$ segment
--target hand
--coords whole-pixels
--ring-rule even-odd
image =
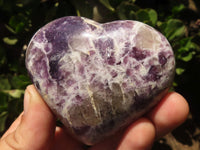
[[[5,150],[84,150],[84,145],[67,135],[62,128],[55,126],[56,119],[48,107],[37,92],[33,85],[29,85],[25,91],[24,104],[24,110],[21,114],[13,123],[10,127],[5,133],[0,140],[0,149]],[[122,133],[118,133],[114,136],[93,146],[88,148],[90,150],[133,150],[145,150],[150,149],[155,139],[157,139],[165,135],[184,122],[189,112],[189,108],[187,103],[185,99],[177,93],[173,92],[172,93],[168,93],[154,109],[146,115],[136,121],[131,125]]]

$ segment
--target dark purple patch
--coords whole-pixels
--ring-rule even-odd
[[[149,81],[158,81],[156,80],[160,79],[161,75],[159,75],[160,71],[160,70],[159,66],[154,66],[156,65],[152,66],[151,67],[148,72],[147,79]]]
[[[48,41],[48,42],[52,44],[52,47],[54,51],[54,53],[60,53],[62,51],[67,51],[68,49],[68,43],[66,41],[67,36],[66,36],[65,32],[64,32],[57,30],[47,30],[45,34]]]
[[[84,24],[83,20],[79,17],[70,17],[68,18],[63,18],[56,20],[53,24],[49,24],[48,28],[45,29],[45,37],[47,38],[48,42],[52,44],[54,53],[61,53],[61,51],[67,51],[68,49],[68,44],[67,39],[71,36],[77,33],[81,30],[83,30],[88,26],[84,25]],[[66,24],[63,23],[66,22]],[[72,19],[73,18],[75,19]]]
[[[144,89],[149,91],[145,93],[150,93],[147,95],[144,94],[138,95],[137,92],[134,92],[134,97],[133,98],[135,101],[132,107],[133,111],[135,111],[143,109],[150,103],[151,103],[152,99],[151,96],[152,98],[151,92],[151,88],[146,88]],[[149,101],[146,101],[147,100]]]
[[[89,53],[90,56],[95,55],[95,51],[94,50],[90,50]]]
[[[82,76],[83,75],[85,70],[84,71],[84,66],[83,65],[79,65],[79,72]]]
[[[72,127],[74,131],[77,135],[83,135],[88,132],[89,129],[90,131],[91,127],[89,126],[84,126],[80,127]]]
[[[131,44],[129,43],[131,42],[125,42],[124,45],[124,47],[128,48],[127,47],[129,48]]]
[[[43,48],[45,49],[44,50],[48,53],[48,52],[52,50],[47,46]]]
[[[128,63],[128,58],[130,57],[126,56],[125,56],[123,60],[123,63],[126,64]]]
[[[119,74],[114,70],[112,70],[110,73],[113,78],[114,78]]]
[[[41,90],[40,85],[38,81],[35,81],[35,84],[33,85],[35,85],[37,89]]]
[[[83,101],[83,99],[80,95],[76,95],[75,97],[75,101],[79,103]]]
[[[140,69],[140,65],[136,65],[134,68],[135,70],[139,70]]]
[[[110,65],[114,65],[115,63],[115,57],[113,56],[107,58],[107,63]]]
[[[127,76],[131,76],[132,74],[132,70],[131,69],[127,69],[126,72],[126,73]]]
[[[58,60],[53,60],[55,61],[49,61],[50,70],[49,71],[50,74],[53,79],[59,79],[60,78],[58,69],[59,67]]]
[[[115,64],[117,65],[121,65],[121,61],[120,61]]]
[[[161,52],[158,54],[159,62],[162,66],[166,64],[167,60],[167,58],[166,58],[164,53],[162,52]]]
[[[94,77],[95,79],[96,74],[92,73],[94,74],[91,74],[90,81],[89,79],[90,82],[93,81]]]
[[[65,100],[63,99],[58,103],[56,103],[56,105],[62,108],[65,103]]]
[[[112,120],[104,120],[104,122],[100,125],[101,126],[96,128],[96,129],[98,133],[103,134],[105,132],[107,132],[112,129],[115,125],[114,119],[110,119]]]
[[[149,51],[145,50],[138,49],[137,47],[133,47],[131,51],[130,50],[129,55],[139,61],[145,59],[148,55],[149,57]]]
[[[114,47],[113,39],[109,38],[101,38],[99,39],[97,40],[99,41],[94,41],[95,48],[96,47],[99,51],[100,53],[103,58],[106,57],[108,56],[105,56],[109,54],[108,53],[107,51],[113,49]]]

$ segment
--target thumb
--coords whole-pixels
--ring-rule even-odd
[[[20,115],[3,136],[0,141],[0,149],[12,150],[16,149],[23,150],[43,150],[50,149],[51,145],[52,142],[54,138],[55,126],[55,118],[46,104],[38,93],[33,85],[29,85],[31,86],[28,86],[25,92],[24,101],[24,112]]]

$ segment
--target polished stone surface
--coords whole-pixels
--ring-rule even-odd
[[[160,33],[148,25],[135,21],[118,21],[102,24],[93,21],[86,18],[70,16],[58,19],[41,28],[33,37],[28,47],[26,55],[26,66],[34,84],[46,102],[52,110],[61,120],[71,134],[86,144],[91,145],[114,133],[122,127],[127,125],[145,113],[156,104],[167,91],[173,80],[175,65],[174,55],[170,45],[165,37]]]

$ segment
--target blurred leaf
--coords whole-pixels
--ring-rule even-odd
[[[34,5],[41,3],[41,0],[18,0],[17,2],[18,4],[22,4],[24,6],[31,5],[36,4]]]
[[[24,30],[25,26],[28,24],[28,20],[26,16],[24,14],[20,13],[19,14],[12,16],[9,21],[9,26],[17,33],[18,33]]]
[[[10,82],[13,88],[16,89],[24,89],[29,83],[30,85],[30,80],[28,76],[22,75],[18,75],[20,76],[13,76],[10,78]]]
[[[18,3],[15,5],[21,8],[24,6],[22,3]]]
[[[173,87],[177,87],[178,85],[174,80],[172,88]]]
[[[196,53],[193,51],[191,52],[190,52],[185,56],[180,57],[180,59],[186,62],[190,61],[193,57],[193,55]]]
[[[8,113],[6,112],[2,112],[0,115],[0,132],[3,132],[5,130],[5,126],[6,120],[8,116]]]
[[[147,23],[147,24],[155,26],[155,25],[157,22],[157,12],[153,9],[140,9],[140,10],[136,12],[137,17],[137,21],[138,20],[142,22]]]
[[[13,29],[9,26],[5,24],[5,26],[8,30],[9,31],[14,34],[16,34],[15,30]]]
[[[158,20],[157,22],[157,26],[160,27],[162,24],[162,22]]]
[[[78,16],[84,16],[82,17],[92,18],[93,16],[93,8],[87,1],[79,0],[75,0],[77,1],[70,0],[73,5],[75,6],[76,10]]]
[[[0,92],[0,98],[1,96],[0,105],[0,113],[7,110],[8,104],[7,98],[7,94],[6,94],[2,92]]]
[[[180,68],[176,68],[176,73],[177,75],[181,75],[185,70],[186,69]]]
[[[9,118],[15,119],[22,111],[23,109],[23,99],[21,98],[13,98],[11,96],[8,104],[8,109],[7,109],[9,113]]]
[[[3,4],[3,0],[0,0],[0,6],[4,5]]]
[[[149,9],[148,14],[149,12],[150,21],[151,21],[154,26],[157,22],[158,17],[157,16],[157,12],[153,9]]]
[[[2,10],[9,14],[12,14],[13,12],[14,4],[16,3],[13,3],[13,0],[1,0],[0,4],[1,10]]]
[[[12,96],[14,98],[19,98],[23,95],[21,94],[24,94],[24,90],[14,89],[16,90],[5,90],[1,91],[9,95],[10,96]]]
[[[200,48],[199,45],[198,45],[192,41],[194,39],[191,37],[186,37],[188,38],[184,38],[179,41],[180,49],[177,50],[180,52],[189,51],[191,49],[199,49]]]
[[[18,72],[19,70],[18,69],[19,65],[16,61],[15,63],[12,63],[8,64],[9,70],[13,72]]]
[[[175,54],[177,57],[177,59],[187,62],[191,60],[196,53],[197,50],[200,49],[200,48],[197,44],[192,41],[193,38],[191,37],[186,37],[188,38],[184,38],[179,41],[178,40],[178,44],[177,46],[179,47],[176,53]]]
[[[184,4],[179,4],[181,5],[175,6],[172,8],[172,14],[177,14],[181,12],[181,11],[185,9],[185,8]]]
[[[114,12],[115,10],[110,4],[109,0],[99,0],[100,2],[101,3],[107,8],[111,11]]]
[[[139,9],[141,10],[137,11],[136,16],[137,14],[137,20],[138,20],[142,22],[148,21],[150,19],[149,16],[148,11],[143,9]]]
[[[7,78],[1,78],[0,76],[0,90],[10,90],[11,88],[10,84]]]
[[[121,4],[118,8],[117,14],[118,14],[119,19],[124,20],[128,19],[128,17],[126,15],[125,10],[126,12],[125,6]]]
[[[130,19],[134,19],[135,21],[136,17],[136,11],[140,10],[139,9],[139,7],[133,3],[131,2],[123,1],[117,8],[117,14],[119,18],[119,19],[123,20]]]
[[[46,8],[42,10],[45,11],[45,17],[44,22],[48,23],[49,22],[57,18],[57,16],[56,18],[57,14],[59,7],[58,9],[59,5],[59,2],[53,2],[52,0],[52,7],[48,8],[50,7],[44,7]]]
[[[130,21],[131,20],[135,20],[136,18],[136,12],[132,11],[130,11],[129,16]]]
[[[18,41],[18,39],[16,38],[4,37],[3,39],[4,43],[8,44],[9,45],[15,45]]]
[[[0,67],[6,64],[7,59],[6,56],[5,50],[0,44]]]
[[[20,24],[19,22],[15,29],[16,32],[18,33],[22,31],[25,27],[25,23],[24,22],[20,22]]]
[[[118,6],[121,4],[119,3],[121,3],[125,0],[109,0],[110,4],[114,9]]]
[[[170,41],[174,40],[175,38],[179,38],[184,36],[186,33],[186,28],[182,21],[177,19],[170,19],[167,21],[162,24],[161,24],[160,28],[162,32],[168,39]]]

